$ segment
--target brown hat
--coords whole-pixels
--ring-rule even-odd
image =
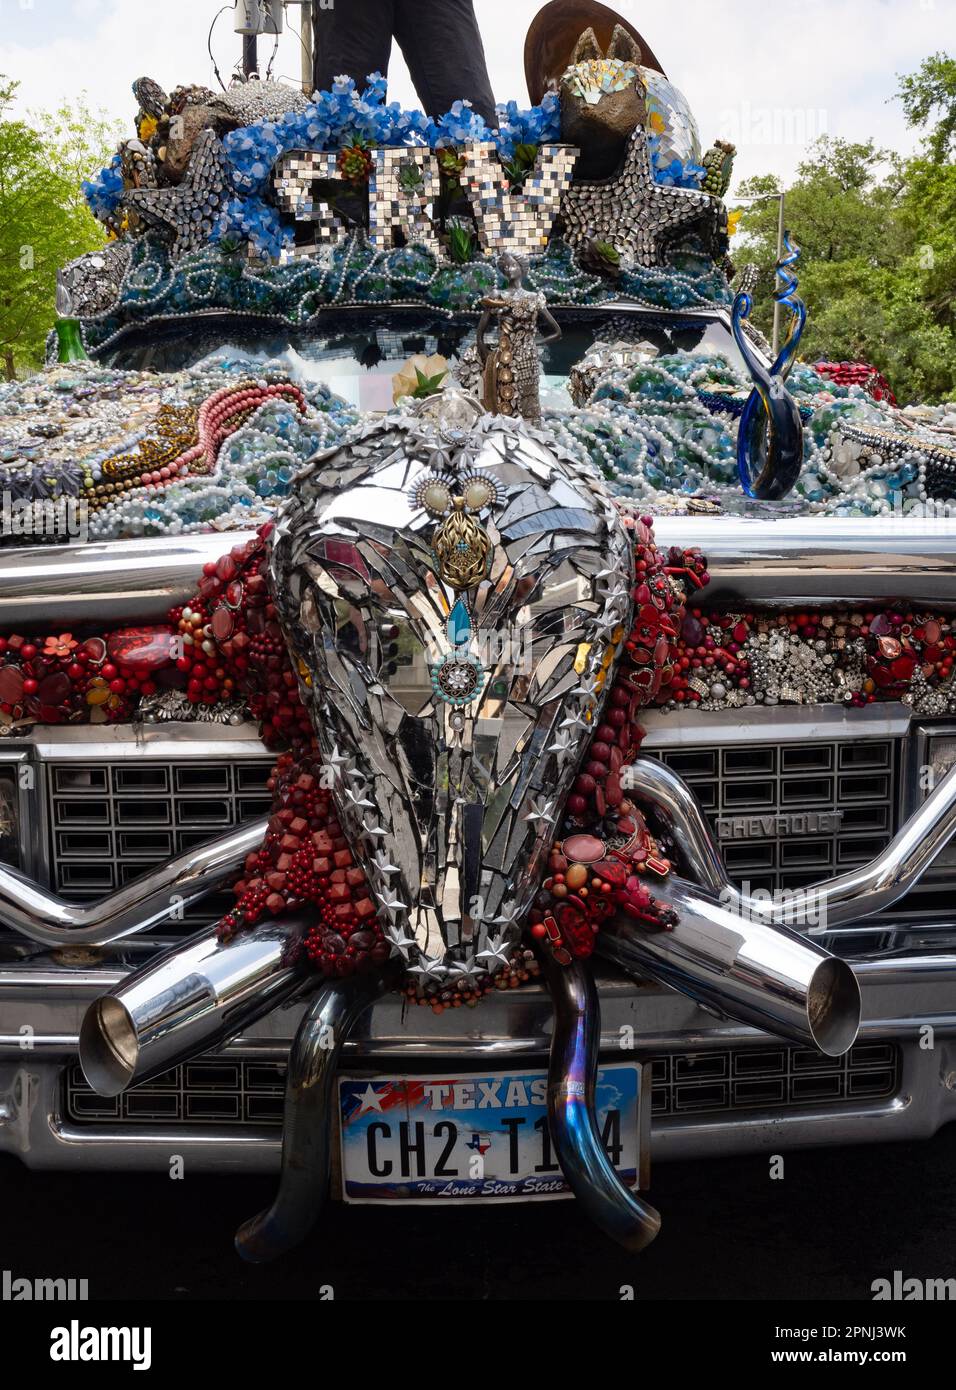
[[[615,24],[623,27],[639,44],[642,55],[642,65],[666,75],[662,66],[636,28],[609,7],[595,0],[551,0],[536,15],[528,31],[524,54],[526,80],[532,104],[539,104],[551,80],[560,78],[568,66],[579,38],[588,28],[592,28],[602,49],[606,50],[611,41]]]

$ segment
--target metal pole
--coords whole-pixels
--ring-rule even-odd
[[[785,219],[785,192],[781,190],[779,197],[777,250],[777,265],[783,260],[784,254]],[[777,300],[774,307],[772,349],[775,360],[779,351],[781,333],[782,305]]]
[[[311,84],[310,93],[319,87],[316,79],[317,65],[321,28],[321,22],[318,10],[318,0],[310,0],[312,40],[311,45]]]
[[[303,92],[307,96],[311,96],[314,90],[313,70],[314,60],[314,38],[312,8],[311,2],[302,5],[300,9],[301,18],[300,29],[301,43],[300,47],[301,57],[301,83]]]
[[[257,34],[244,34],[242,60],[244,76],[247,78],[258,71]]]

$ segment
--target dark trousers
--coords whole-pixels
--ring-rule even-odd
[[[426,114],[437,118],[449,110],[456,100],[468,100],[489,126],[496,126],[495,104],[472,0],[335,0],[331,9],[313,6],[315,52],[314,81],[316,90],[328,90],[337,75],[351,76],[361,88],[365,78],[375,70],[387,75],[393,35],[399,44]]]

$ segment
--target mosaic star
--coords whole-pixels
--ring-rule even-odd
[[[653,176],[645,131],[639,127],[633,133],[621,172],[606,181],[573,183],[562,196],[561,215],[565,224],[567,240],[575,247],[583,247],[593,238],[612,244],[623,258],[643,267],[657,267],[664,264],[663,247],[675,234],[705,215],[710,215],[716,232],[723,214],[722,203],[707,193],[657,184]]]
[[[173,234],[172,255],[177,258],[206,246],[223,206],[234,194],[229,162],[220,140],[212,130],[204,130],[196,140],[185,175],[179,185],[167,188],[131,189],[123,196],[122,205],[137,213],[143,220]]]

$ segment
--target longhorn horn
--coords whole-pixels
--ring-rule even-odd
[[[100,1095],[113,1096],[231,1038],[292,996],[301,987],[306,968],[301,952],[292,949],[307,924],[304,916],[265,922],[226,941],[220,940],[215,925],[163,953],[90,1005],[80,1028],[79,1061],[87,1082]]]
[[[330,1177],[336,1073],[342,1048],[355,1022],[385,986],[379,981],[326,982],[302,1019],[291,1050],[286,1083],[281,1174],[278,1192],[271,1206],[243,1224],[235,1236],[235,1246],[241,1257],[252,1264],[270,1261],[302,1242],[312,1229],[326,1200]]]
[[[851,965],[794,931],[735,913],[704,890],[679,879],[671,877],[654,890],[676,913],[673,929],[647,931],[621,919],[599,935],[596,949],[634,975],[655,978],[722,1014],[835,1057],[843,1055],[855,1042],[861,1019],[861,999],[858,981]]]
[[[601,1031],[599,998],[590,969],[578,961],[562,967],[547,946],[536,949],[554,1005],[554,1020],[548,1073],[547,1104],[553,1146],[566,1181],[592,1220],[608,1237],[635,1254],[650,1244],[659,1232],[661,1223],[659,1213],[622,1184],[606,1154],[597,1126],[595,1091]]]

